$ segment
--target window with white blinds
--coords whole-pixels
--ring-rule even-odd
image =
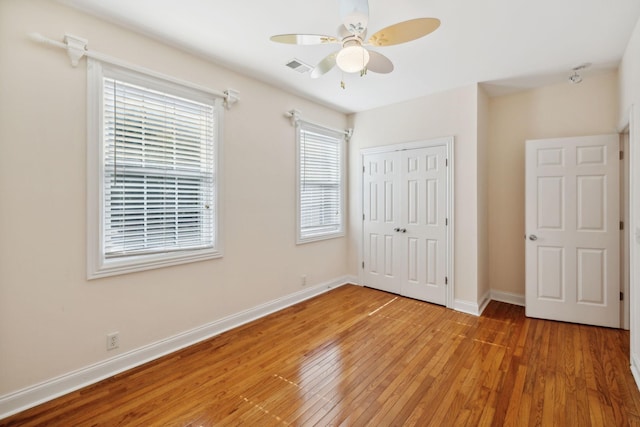
[[[344,159],[344,134],[318,126],[303,122],[299,122],[297,127],[298,153],[298,243],[325,239],[344,235],[344,217],[343,213],[344,197],[344,173],[343,169]]]
[[[93,273],[96,277],[219,256],[217,241],[217,181],[216,176],[219,103],[214,96],[152,77],[107,67],[103,64],[93,64],[101,70],[99,81],[93,83],[99,91],[100,155],[100,208],[99,268]]]

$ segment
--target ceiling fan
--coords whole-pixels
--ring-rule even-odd
[[[306,45],[329,44],[341,44],[342,48],[338,51],[332,53],[319,62],[311,73],[311,78],[317,78],[328,72],[336,66],[346,73],[353,73],[360,72],[362,77],[368,71],[385,74],[393,71],[394,67],[392,62],[385,56],[375,51],[367,49],[363,46],[370,46],[379,47],[390,46],[414,40],[430,34],[440,26],[440,20],[435,18],[418,18],[397,23],[378,31],[366,40],[369,11],[368,0],[340,0],[340,16],[343,24],[338,29],[338,37],[312,34],[287,34],[275,35],[271,37],[271,41],[289,44]]]

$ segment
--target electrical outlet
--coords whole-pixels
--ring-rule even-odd
[[[306,286],[307,282],[307,277],[306,275],[302,275],[301,278],[301,286]]]
[[[107,351],[115,349],[119,347],[119,332],[115,332],[107,334],[107,343],[106,347]]]

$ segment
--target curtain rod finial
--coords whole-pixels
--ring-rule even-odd
[[[29,38],[33,40],[34,41],[41,43],[45,43],[49,40],[41,34],[36,32],[33,32],[28,34]]]

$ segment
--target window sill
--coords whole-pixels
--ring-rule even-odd
[[[218,258],[222,258],[222,252],[217,249],[203,249],[178,253],[142,255],[106,260],[96,260],[95,264],[88,266],[87,279],[89,280],[143,271],[165,267]]]
[[[343,237],[346,235],[344,231],[339,231],[341,232],[337,232],[329,234],[325,234],[317,236],[302,238],[298,236],[296,243],[298,245],[315,242],[332,239]]]

